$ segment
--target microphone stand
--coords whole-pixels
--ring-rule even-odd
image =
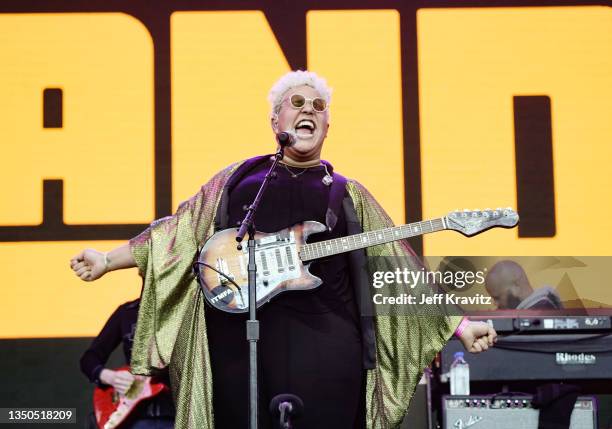
[[[242,242],[245,236],[248,232],[248,240],[247,244],[248,254],[248,284],[249,318],[246,323],[246,338],[249,343],[249,429],[257,429],[258,423],[258,391],[257,342],[259,339],[259,322],[256,315],[257,306],[256,295],[256,274],[257,270],[255,256],[255,232],[254,217],[270,180],[275,176],[274,171],[278,163],[283,158],[284,152],[283,144],[280,144],[271,167],[266,175],[256,196],[239,228],[236,238],[238,251],[242,250]]]

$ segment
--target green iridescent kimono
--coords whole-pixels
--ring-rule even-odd
[[[193,259],[199,245],[214,233],[214,219],[225,184],[241,164],[234,164],[214,176],[195,196],[181,204],[175,215],[153,222],[149,228],[130,241],[131,249],[144,280],[144,284],[131,362],[133,373],[150,375],[161,369],[168,367],[177,410],[176,428],[213,429],[214,425],[212,402],[212,380],[204,312],[206,308],[202,294],[192,272]],[[381,315],[374,317],[374,330],[376,338],[376,368],[367,371],[366,404],[367,428],[394,428],[400,425],[424,368],[431,363],[435,355],[444,345],[461,321],[461,317],[447,317],[439,315],[398,316]],[[367,190],[357,182],[349,180],[346,187],[364,232],[391,226],[392,221]],[[407,242],[399,241],[366,249],[367,256],[414,256]],[[377,262],[370,269],[380,271],[394,271],[385,258],[368,258]]]

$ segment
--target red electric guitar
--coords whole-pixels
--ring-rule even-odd
[[[95,416],[99,429],[113,429],[119,427],[133,411],[139,403],[146,399],[153,397],[169,389],[166,385],[162,383],[154,381],[151,377],[141,376],[137,375],[131,386],[128,390],[125,395],[121,395],[111,386],[95,388],[93,397]],[[129,367],[125,366],[117,369],[117,371],[129,371]]]

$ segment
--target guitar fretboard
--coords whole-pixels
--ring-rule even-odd
[[[444,218],[439,218],[431,220],[424,221],[367,232],[305,245],[301,247],[299,254],[302,261],[307,261],[330,256],[363,248],[395,241],[411,237],[446,229]]]

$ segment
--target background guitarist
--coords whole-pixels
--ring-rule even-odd
[[[140,299],[121,304],[110,317],[101,331],[81,357],[80,364],[82,372],[88,377],[90,381],[100,386],[110,386],[121,395],[125,395],[135,378],[129,371],[108,369],[105,365],[112,353],[121,343],[126,365],[130,362],[140,300]],[[145,429],[149,428],[166,429],[173,428],[175,411],[170,392],[166,389],[155,397],[141,401],[121,425],[121,429]],[[165,379],[157,380],[168,384],[167,375]]]

